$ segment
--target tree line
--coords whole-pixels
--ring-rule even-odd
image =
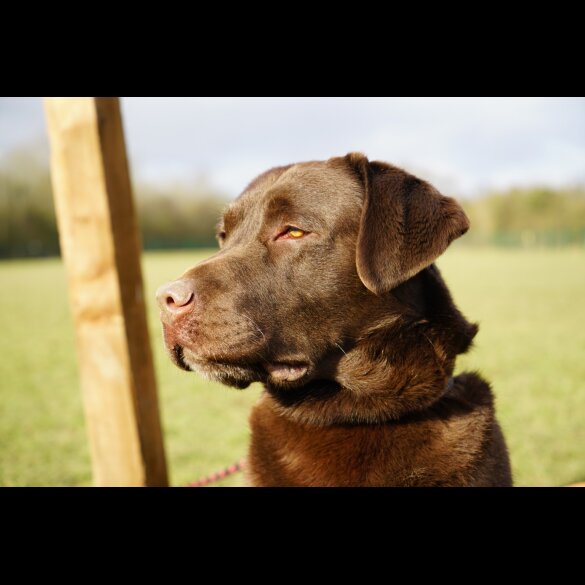
[[[49,169],[42,157],[27,151],[13,152],[0,163],[0,258],[35,256],[50,256],[59,254],[59,241],[52,195]],[[227,198],[201,180],[195,180],[188,183],[160,186],[138,182],[134,187],[143,247],[147,249],[173,249],[216,246],[215,228],[221,212],[227,203]]]
[[[500,246],[546,247],[579,246],[585,247],[585,185],[574,185],[560,188],[538,186],[532,187],[514,188],[501,192],[488,193],[474,200],[463,200],[462,205],[470,219],[472,228],[461,241],[469,245],[485,244]]]
[[[501,192],[488,193],[474,200],[462,200],[462,204],[471,220],[472,228],[458,245],[535,246],[585,246],[585,185],[576,185],[563,188],[535,187],[516,188]],[[59,255],[59,243],[52,197],[49,170],[45,159],[28,150],[12,152],[0,161],[0,258]],[[194,181],[189,183],[161,186],[139,183],[135,185],[137,207],[144,249],[174,249],[215,246],[215,225],[228,199],[203,181]]]

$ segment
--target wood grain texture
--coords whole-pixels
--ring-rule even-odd
[[[146,320],[140,262],[140,243],[129,174],[118,98],[44,98],[51,148],[51,172],[62,251],[68,274],[70,299],[75,322],[81,381],[91,449],[94,484],[101,486],[164,486],[168,483],[153,364]]]

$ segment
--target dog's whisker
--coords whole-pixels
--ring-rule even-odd
[[[251,322],[251,323],[262,336],[262,337],[266,342],[266,338],[264,333],[254,320],[250,317],[244,312],[242,312],[242,316],[243,316]]]

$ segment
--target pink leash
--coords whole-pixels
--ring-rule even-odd
[[[245,460],[243,457],[241,460],[227,467],[222,470],[203,477],[197,480],[186,485],[185,487],[204,487],[212,483],[223,479],[238,472],[242,471],[245,464]]]

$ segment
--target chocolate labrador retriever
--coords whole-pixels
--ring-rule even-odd
[[[467,217],[455,200],[444,196],[427,183],[390,164],[369,161],[363,154],[351,153],[346,156],[274,168],[257,177],[227,209],[217,231],[221,251],[186,272],[180,279],[163,286],[158,292],[165,343],[175,364],[186,370],[196,370],[210,378],[241,389],[258,380],[266,387],[250,418],[252,435],[247,464],[248,482],[254,486],[510,486],[512,482],[507,449],[495,413],[490,385],[474,372],[452,376],[456,355],[466,352],[479,328],[460,313],[433,261],[470,226]]]

